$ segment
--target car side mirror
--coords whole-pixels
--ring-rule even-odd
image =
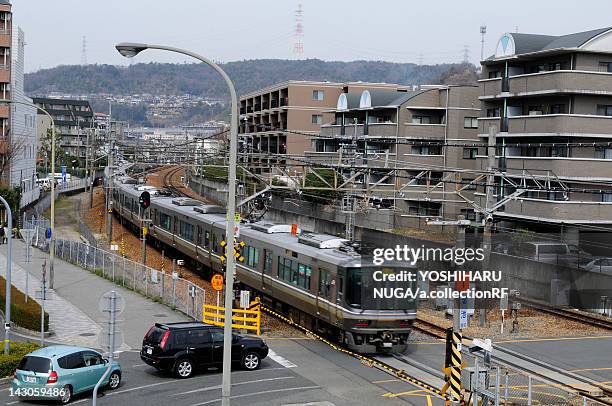
[[[107,358],[103,358],[103,364],[108,364],[109,360]]]

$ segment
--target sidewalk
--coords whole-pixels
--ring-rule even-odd
[[[55,286],[50,300],[45,300],[45,310],[49,313],[51,330],[56,334],[49,339],[67,344],[98,347],[97,336],[102,327],[97,322],[103,321],[105,317],[98,309],[98,301],[101,295],[113,289],[125,299],[125,310],[119,317],[119,329],[123,332],[124,344],[119,350],[127,350],[141,347],[142,338],[150,326],[157,322],[172,322],[189,320],[186,316],[164,305],[150,301],[142,296],[95,275],[83,269],[55,258]],[[29,294],[33,298],[35,290],[40,290],[40,280],[43,261],[47,259],[47,280],[49,266],[48,254],[32,247],[32,262],[24,264],[24,254],[25,246],[23,241],[13,239],[13,250],[12,284],[25,293],[25,270],[29,272]],[[6,272],[6,245],[0,245],[0,272],[4,277]]]

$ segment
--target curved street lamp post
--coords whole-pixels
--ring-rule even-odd
[[[227,253],[234,253],[236,189],[237,139],[238,130],[237,125],[238,116],[237,97],[234,85],[228,75],[216,64],[207,58],[193,52],[169,46],[153,45],[138,43],[121,43],[115,46],[120,54],[126,57],[133,57],[147,49],[155,49],[173,52],[190,56],[212,67],[222,76],[230,91],[231,101],[230,146],[228,182],[227,220],[226,233]],[[235,259],[233,255],[227,255],[226,267],[225,312],[223,362],[222,389],[222,406],[230,406],[231,379],[231,351],[232,329],[232,300],[235,265]]]

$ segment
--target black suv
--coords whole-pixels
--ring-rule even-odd
[[[223,328],[196,322],[158,323],[151,327],[144,337],[140,356],[143,361],[159,370],[173,371],[179,378],[189,378],[198,367],[221,367],[223,358]],[[262,359],[268,355],[268,347],[262,339],[254,337],[249,337],[233,334],[232,341],[232,363],[237,364],[248,370],[258,369]]]

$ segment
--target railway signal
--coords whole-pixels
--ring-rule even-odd
[[[139,202],[140,206],[143,210],[148,208],[150,205],[151,200],[151,196],[149,192],[147,191],[143,191],[140,196],[139,198]]]

